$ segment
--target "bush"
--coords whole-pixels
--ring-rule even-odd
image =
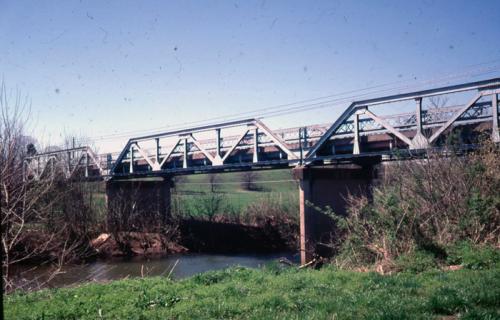
[[[337,216],[330,210],[318,209],[336,220],[337,227],[334,246],[338,249],[340,264],[354,266],[393,261],[399,256],[408,254],[400,263],[406,263],[412,252],[423,251],[431,252],[439,259],[446,259],[446,253],[442,248],[467,240],[476,245],[489,245],[496,246],[500,244],[500,160],[499,147],[492,143],[486,141],[478,151],[461,157],[429,152],[425,158],[416,160],[391,163],[384,167],[384,177],[378,186],[374,187],[372,200],[366,196],[349,196],[347,200],[348,206],[348,217]],[[489,266],[493,264],[495,254],[485,249],[484,256],[463,254],[463,259],[467,258],[469,262],[463,262],[473,268],[482,268],[481,259],[485,259],[484,265]],[[421,261],[416,261],[416,269],[425,267],[419,265]],[[414,258],[423,259],[422,255]]]
[[[209,221],[213,220],[216,214],[221,213],[225,210],[223,208],[226,200],[224,194],[218,193],[206,193],[208,194],[201,195],[197,197],[193,204],[192,212],[196,215],[199,215],[207,217]]]
[[[410,272],[414,273],[418,273],[432,269],[436,269],[438,265],[436,259],[434,255],[430,253],[425,251],[418,250],[409,254],[400,255],[396,261],[396,266],[398,270]]]
[[[448,255],[447,260],[448,264],[461,265],[466,268],[475,270],[480,269],[488,269],[500,263],[500,250],[490,246],[477,246],[467,241],[468,242],[462,242],[448,249]]]

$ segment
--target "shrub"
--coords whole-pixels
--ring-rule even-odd
[[[199,215],[203,215],[207,217],[211,222],[216,214],[223,212],[223,206],[225,202],[225,198],[224,194],[218,193],[208,193],[197,197],[194,203],[194,208],[193,212],[195,212]]]
[[[493,267],[495,265],[500,263],[500,250],[490,246],[480,246],[474,245],[470,242],[466,241],[450,247],[448,251],[447,263],[457,265],[459,264],[468,269],[485,269]]]
[[[428,252],[420,250],[418,250],[411,253],[402,255],[396,259],[396,266],[399,270],[404,271],[415,273],[419,273],[425,271],[437,268],[438,264],[434,255]]]
[[[372,200],[366,196],[351,196],[347,197],[348,213],[346,217],[337,216],[330,209],[317,208],[337,221],[336,241],[333,245],[340,253],[338,260],[343,265],[362,265],[393,260],[402,254],[410,254],[416,250],[432,252],[438,259],[446,259],[446,253],[443,249],[461,241],[467,240],[476,245],[488,244],[496,247],[500,242],[500,153],[498,146],[486,141],[478,151],[461,157],[430,152],[422,159],[391,163],[384,167],[384,176],[378,186],[374,187]],[[480,259],[486,259],[485,265],[493,264],[495,254],[485,249],[481,258],[478,254],[467,256],[469,267],[481,268]],[[402,264],[408,258],[402,258]]]

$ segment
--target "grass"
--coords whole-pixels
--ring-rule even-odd
[[[264,201],[278,203],[282,207],[292,211],[288,214],[293,215],[298,214],[298,188],[296,184],[292,179],[291,172],[288,168],[278,170],[260,171],[256,172],[255,184],[258,188],[252,191],[246,190],[241,186],[242,179],[239,173],[220,173],[218,176],[215,193],[220,196],[222,200],[219,208],[217,214],[225,215],[227,216],[244,214],[249,205]],[[181,181],[177,183],[175,189],[172,194],[172,212],[178,216],[186,216],[203,218],[204,212],[200,212],[200,202],[206,201],[205,196],[211,194],[211,186],[209,183],[209,175],[205,174],[184,176]],[[292,209],[296,207],[297,211]]]
[[[275,170],[255,171],[256,176],[255,181],[260,188],[261,191],[268,192],[280,192],[297,191],[297,185],[292,181],[283,181],[284,180],[292,180],[291,169],[279,169]],[[208,174],[185,175],[178,186],[178,190],[187,192],[192,191],[210,191],[209,178]],[[218,183],[217,190],[221,192],[234,192],[236,188],[237,190],[242,191],[240,184],[242,180],[241,173],[228,172],[230,173],[221,173],[217,174],[218,179],[217,182]],[[282,183],[259,183],[259,181],[282,181]]]
[[[75,288],[53,289],[26,294],[17,293],[4,297],[5,319],[209,319],[419,319],[440,318],[446,316],[457,316],[464,319],[500,319],[500,269],[498,265],[490,269],[478,270],[465,269],[451,272],[434,270],[421,273],[400,273],[386,277],[375,273],[363,273],[339,270],[329,267],[318,270],[281,269],[274,264],[261,270],[236,267],[220,271],[208,272],[180,281],[173,281],[161,277],[115,281],[108,284],[88,284]]]
[[[278,169],[280,170],[256,171],[255,185],[259,188],[251,191],[245,190],[241,185],[241,173],[219,173],[215,193],[220,196],[222,200],[216,214],[227,216],[239,216],[244,215],[249,205],[264,201],[277,203],[293,216],[298,216],[298,188],[296,182],[292,181],[291,169]],[[206,213],[200,211],[200,203],[207,200],[203,197],[211,194],[211,188],[208,174],[197,174],[193,175],[183,176],[172,191],[171,198],[172,204],[171,213],[179,217],[188,217],[205,218]],[[92,193],[93,199],[93,204],[97,212],[102,214],[106,212],[105,187],[103,183],[95,183],[90,187],[95,191]],[[269,183],[269,181],[279,181]],[[99,217],[101,220],[105,217]]]

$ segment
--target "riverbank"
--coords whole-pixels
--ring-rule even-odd
[[[140,256],[147,257],[191,252],[206,253],[272,253],[297,250],[298,244],[298,226],[292,221],[281,218],[270,217],[253,224],[235,223],[228,221],[208,221],[191,218],[176,221],[173,228],[174,232],[166,233],[131,232],[103,233],[90,241],[90,246],[96,256],[103,258]]]
[[[500,317],[500,269],[498,265],[486,270],[428,271],[419,274],[403,273],[388,275],[338,270],[332,267],[326,267],[319,270],[299,270],[295,267],[283,269],[276,265],[270,265],[263,269],[249,269],[238,267],[200,274],[184,280],[176,281],[163,277],[121,280],[103,284],[89,283],[76,288],[44,290],[27,294],[20,293],[4,296],[5,319],[138,319],[205,318],[270,319],[331,319],[425,319],[448,316],[470,319],[494,319]]]

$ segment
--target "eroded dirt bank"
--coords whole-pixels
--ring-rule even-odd
[[[242,252],[276,252],[292,250],[296,248],[297,234],[294,229],[283,225],[274,224],[270,222],[259,225],[245,225],[226,222],[204,221],[192,219],[188,220],[182,220],[179,227],[181,234],[181,239],[180,243],[184,246],[195,252],[237,253]]]
[[[297,231],[295,226],[285,225],[267,221],[258,225],[247,225],[221,221],[207,221],[192,219],[185,219],[178,222],[178,233],[175,237],[164,235],[160,233],[128,232],[120,232],[113,234],[103,233],[91,241],[91,246],[100,257],[114,256],[161,255],[191,252],[234,253],[253,252],[278,252],[296,249],[297,240]]]
[[[249,224],[237,223],[220,219],[213,221],[190,219],[184,219],[177,222],[174,234],[164,234],[156,232],[140,232],[136,231],[108,233],[101,233],[89,238],[79,238],[69,245],[45,234],[42,230],[30,230],[22,235],[18,245],[15,249],[13,257],[22,256],[29,252],[29,259],[24,259],[23,263],[35,263],[57,261],[64,257],[64,263],[80,262],[95,258],[146,256],[160,256],[190,252],[197,253],[266,253],[295,251],[298,245],[298,226],[292,223],[270,219]]]

